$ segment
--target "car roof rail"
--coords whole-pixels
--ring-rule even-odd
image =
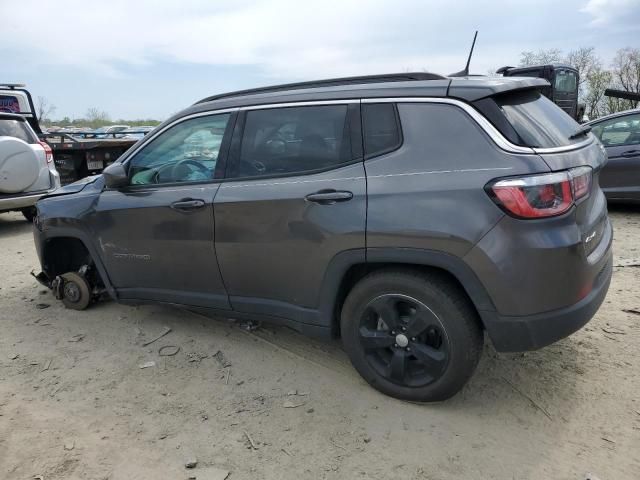
[[[399,73],[346,77],[286,84],[236,91],[207,97],[197,102],[199,104],[221,99],[263,93],[312,88],[334,86],[392,82],[414,81],[437,80],[443,80],[448,78],[437,74],[426,72],[408,72],[406,73]]]

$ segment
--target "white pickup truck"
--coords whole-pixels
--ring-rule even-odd
[[[27,220],[32,221],[35,214],[35,204],[39,198],[51,192],[60,186],[60,177],[54,165],[52,150],[48,144],[40,141],[28,117],[33,110],[30,97],[18,90],[16,85],[0,84],[0,213],[11,211],[21,211]]]

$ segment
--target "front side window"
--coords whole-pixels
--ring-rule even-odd
[[[605,146],[614,146],[635,145],[640,144],[640,114],[635,114],[622,117],[619,117],[604,121],[593,126],[592,132],[598,137]]]
[[[172,127],[158,136],[133,157],[129,164],[128,173],[131,185],[146,185],[187,182],[200,182],[214,179],[220,149],[230,116],[230,114],[209,115],[184,121]]]
[[[263,176],[288,175],[330,168],[351,161],[351,147],[349,125],[347,118],[348,105],[328,105],[320,106],[289,107],[247,111],[239,154],[231,166],[227,178]]]

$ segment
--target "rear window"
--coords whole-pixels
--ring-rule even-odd
[[[0,112],[9,113],[20,113],[20,107],[19,102],[17,97],[9,95],[0,95]]]
[[[575,72],[568,70],[557,70],[555,78],[554,87],[556,92],[569,93],[575,93],[577,90],[577,76]]]
[[[8,136],[18,138],[28,143],[33,144],[37,143],[37,139],[29,128],[26,122],[17,120],[0,118],[0,136]]]
[[[584,136],[573,139],[569,139],[579,128],[579,124],[550,100],[534,90],[495,96],[493,99],[501,111],[514,132],[504,135],[513,142],[523,146],[542,148],[547,148],[565,146],[584,140]],[[504,126],[495,125],[502,131]]]

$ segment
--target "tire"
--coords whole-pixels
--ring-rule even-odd
[[[28,222],[33,223],[33,221],[37,213],[36,208],[34,207],[26,207],[28,208],[23,208],[21,211],[24,217]]]
[[[62,288],[62,301],[66,308],[77,310],[83,310],[87,308],[91,301],[91,289],[89,284],[85,278],[76,272],[69,272],[62,275],[61,276],[64,281]]]
[[[346,298],[341,313],[341,334],[344,347],[354,367],[371,386],[389,396],[408,401],[427,402],[446,400],[458,392],[471,377],[479,362],[483,345],[483,334],[477,312],[464,292],[445,275],[408,270],[384,269],[369,274],[356,284]]]

